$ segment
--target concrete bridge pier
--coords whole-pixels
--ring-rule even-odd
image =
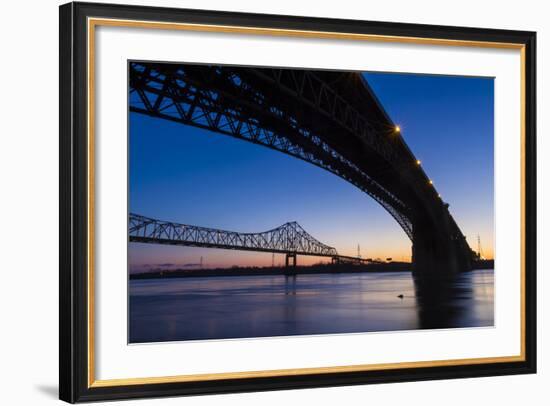
[[[285,263],[285,267],[296,267],[297,265],[297,254],[295,253],[288,253],[286,254]]]
[[[296,273],[297,259],[297,254],[295,253],[287,253],[285,257],[285,275],[295,275]]]
[[[448,204],[431,208],[426,216],[417,218],[413,223],[412,250],[413,274],[416,279],[429,280],[444,280],[453,279],[458,273],[471,270],[473,254],[466,240],[452,219],[448,211]]]
[[[413,276],[418,279],[440,280],[453,279],[458,273],[471,270],[471,254],[465,250],[464,244],[447,235],[436,235],[432,229],[430,233],[419,232],[415,230],[412,249],[413,269]]]
[[[437,228],[428,222],[413,225],[413,277],[419,317],[421,328],[433,328],[445,326],[452,327],[456,311],[455,302],[458,290],[469,288],[457,286],[456,281],[458,274],[472,269],[472,252],[463,235],[458,236],[447,230],[445,224],[438,224]]]

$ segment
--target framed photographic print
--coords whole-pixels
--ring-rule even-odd
[[[60,396],[68,402],[314,387],[527,373],[536,372],[535,33],[530,32],[69,2],[60,7]]]

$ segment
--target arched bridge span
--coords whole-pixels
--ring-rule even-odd
[[[356,72],[318,71],[294,69],[262,68],[204,65],[131,62],[129,66],[130,88],[130,111],[207,129],[268,147],[309,162],[333,173],[351,183],[372,197],[390,213],[413,243],[413,259],[415,271],[424,275],[446,274],[470,268],[472,253],[462,233],[433,185],[361,74]]]

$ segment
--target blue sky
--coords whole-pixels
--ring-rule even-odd
[[[130,208],[132,212],[164,220],[244,232],[265,231],[289,221],[296,221],[317,239],[336,248],[343,255],[355,255],[359,243],[362,256],[410,260],[410,241],[391,216],[368,196],[340,178],[315,166],[269,149],[223,135],[130,112]],[[402,135],[445,201],[450,204],[450,210],[473,248],[477,249],[477,233],[481,238],[484,255],[493,256],[493,79],[400,74],[364,73],[365,77],[393,121],[401,126]],[[205,266],[271,265],[272,254],[139,244],[131,243],[129,248],[130,268],[135,271],[157,268],[163,263],[178,267],[203,260]],[[318,262],[320,258],[299,258],[299,264]],[[282,256],[276,256],[275,263],[283,261]]]

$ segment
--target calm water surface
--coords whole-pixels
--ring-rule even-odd
[[[383,273],[298,275],[294,277],[274,276],[204,277],[137,280],[130,280],[129,343],[276,336],[404,330],[423,328],[474,327],[493,325],[493,270],[478,270],[462,274],[442,300],[424,300],[418,295],[410,272],[389,272]]]

